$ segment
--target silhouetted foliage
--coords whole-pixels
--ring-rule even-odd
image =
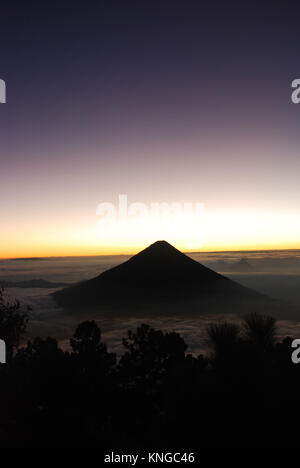
[[[7,348],[7,354],[10,359],[14,350],[20,343],[20,339],[21,335],[25,333],[28,321],[28,313],[30,309],[28,306],[24,311],[18,301],[9,302],[4,296],[4,289],[0,287],[0,337],[6,342]]]
[[[276,321],[273,317],[261,315],[256,313],[253,313],[247,316],[246,316],[243,323],[243,327],[245,334],[246,339],[256,347],[262,351],[266,351],[273,347],[275,343],[276,329]]]
[[[186,355],[187,346],[178,333],[166,333],[143,324],[135,331],[129,331],[123,342],[125,351],[117,363],[115,354],[109,352],[102,341],[100,327],[93,321],[85,321],[78,326],[70,340],[71,351],[62,350],[55,339],[37,337],[18,350],[9,364],[0,368],[1,400],[0,445],[7,447],[89,447],[125,449],[129,447],[142,448],[159,447],[163,449],[190,447],[247,447],[298,446],[294,422],[298,422],[298,390],[300,383],[300,368],[291,363],[291,338],[287,337],[281,342],[276,342],[275,336],[276,324],[274,319],[256,315],[246,317],[239,325],[223,322],[212,324],[207,330],[213,352],[210,357]]]
[[[234,352],[239,341],[239,328],[237,325],[229,323],[225,321],[220,323],[210,325],[207,331],[209,338],[211,344],[217,357],[220,357],[226,354]]]
[[[85,321],[78,326],[73,336],[69,341],[73,351],[73,357],[76,357],[81,366],[85,371],[95,366],[103,372],[109,372],[116,363],[116,356],[112,353],[108,353],[106,344],[101,342],[101,332],[95,321]]]
[[[78,326],[74,334],[73,338],[70,339],[70,343],[72,348],[74,352],[81,354],[92,353],[97,352],[103,348],[103,344],[100,344],[101,336],[101,332],[99,328],[94,321],[85,321]]]

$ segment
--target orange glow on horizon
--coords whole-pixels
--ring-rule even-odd
[[[0,260],[19,258],[34,258],[39,257],[43,258],[58,257],[83,257],[100,256],[123,255],[134,255],[150,245],[142,243],[138,245],[129,247],[117,246],[104,248],[93,246],[84,247],[80,246],[56,246],[41,248],[35,248],[29,247],[21,249],[8,250],[1,253]],[[179,250],[187,253],[200,252],[206,253],[213,252],[255,251],[282,250],[300,250],[300,243],[283,243],[277,244],[268,243],[256,244],[235,244],[225,245],[217,244],[205,245],[203,248],[187,250],[179,244],[172,244]]]
[[[201,252],[255,250],[271,250],[300,249],[300,217],[297,213],[239,212],[208,212],[201,220],[202,225],[198,226],[191,219],[183,226],[182,220],[175,220],[177,224],[164,226],[162,230],[147,221],[142,233],[135,231],[135,225],[127,227],[119,223],[112,225],[108,231],[103,230],[99,233],[96,226],[95,217],[78,222],[61,222],[58,227],[53,223],[41,223],[22,225],[15,225],[3,232],[0,247],[0,258],[56,257],[79,256],[123,255],[131,255],[135,254],[155,241],[164,239],[180,250],[186,252]]]

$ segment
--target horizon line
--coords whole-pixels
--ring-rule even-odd
[[[107,254],[83,255],[55,255],[45,256],[5,257],[0,257],[0,261],[7,260],[32,260],[45,259],[68,258],[84,258],[107,257],[130,256],[130,257],[135,255],[145,249],[142,249],[135,254],[129,253],[123,253],[115,254],[117,253]],[[237,253],[270,252],[295,251],[300,250],[300,246],[299,248],[288,248],[266,249],[251,249],[223,250],[189,251],[182,250],[182,254],[183,253],[187,255],[196,254],[213,254],[220,253],[218,254],[227,253]]]

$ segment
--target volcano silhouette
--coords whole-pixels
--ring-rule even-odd
[[[95,278],[61,290],[52,294],[58,305],[75,310],[79,308],[99,308],[103,311],[133,312],[137,310],[160,314],[168,312],[175,313],[208,313],[213,312],[224,313],[240,313],[252,310],[272,310],[276,302],[269,298],[244,287],[204,266],[181,252],[165,241],[157,241],[127,261],[111,269],[104,272]]]

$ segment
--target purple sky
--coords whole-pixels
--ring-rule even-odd
[[[95,234],[97,205],[103,201],[115,201],[120,193],[126,193],[131,200],[145,202],[204,202],[210,224],[203,248],[219,248],[299,247],[299,180],[300,107],[291,103],[290,81],[300,77],[299,7],[268,7],[251,1],[251,6],[204,7],[198,2],[112,2],[105,7],[95,6],[95,2],[85,2],[83,9],[54,2],[49,8],[28,3],[14,10],[4,7],[0,32],[0,77],[7,82],[7,105],[0,105],[0,154],[1,236],[0,257],[38,255],[91,254],[128,251],[128,245],[121,237],[106,247]],[[245,222],[240,214],[248,216],[249,223],[257,223],[249,235],[235,226]],[[232,230],[224,230],[224,219],[226,215]]]

